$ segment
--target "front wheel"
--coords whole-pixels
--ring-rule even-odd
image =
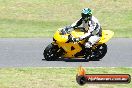
[[[59,47],[57,45],[49,44],[45,49],[43,54],[45,59],[45,60],[49,61],[53,61],[59,59],[59,55],[58,52],[59,54],[58,50],[59,52]]]

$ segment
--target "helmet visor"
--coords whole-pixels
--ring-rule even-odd
[[[88,14],[83,14],[82,12],[81,16],[82,14],[82,18],[87,18],[92,16]]]

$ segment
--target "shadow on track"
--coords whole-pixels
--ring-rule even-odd
[[[54,61],[58,61],[71,62],[84,62],[95,61],[99,61],[97,60],[91,60],[87,61],[84,59],[80,59],[72,58],[74,59],[65,58],[63,59],[59,59]],[[44,59],[42,59],[42,61],[47,61]]]

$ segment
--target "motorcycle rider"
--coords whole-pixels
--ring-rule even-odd
[[[81,13],[81,18],[71,25],[72,28],[74,29],[80,26],[82,26],[84,28],[85,34],[82,36],[78,38],[73,38],[73,41],[77,42],[81,40],[86,39],[87,41],[85,43],[85,48],[91,48],[92,46],[93,45],[100,40],[100,39],[102,35],[102,31],[99,21],[98,22],[97,18],[95,18],[92,14],[92,12],[90,8],[84,8]]]

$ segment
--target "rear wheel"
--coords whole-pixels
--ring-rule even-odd
[[[92,54],[92,53],[91,49],[85,49],[85,54],[84,55],[85,61],[89,62],[87,61],[89,61]]]
[[[97,60],[97,61],[101,59],[106,55],[107,51],[107,46],[104,42],[104,44],[101,44],[95,47],[95,48],[92,52],[91,60]]]
[[[49,61],[53,61],[59,59],[59,47],[57,45],[49,44],[45,49],[43,54],[45,59],[45,60]]]

